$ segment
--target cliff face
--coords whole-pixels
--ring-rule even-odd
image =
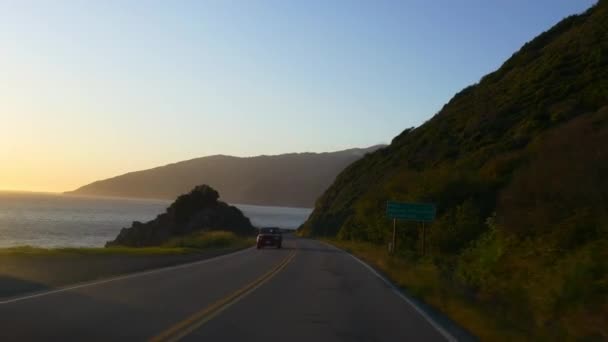
[[[159,245],[171,238],[177,236],[189,234],[196,231],[207,230],[226,230],[242,235],[253,234],[255,230],[250,221],[239,209],[218,200],[220,194],[208,185],[202,185],[194,188],[191,192],[180,196],[167,208],[166,212],[157,216],[154,220],[144,223],[134,221],[130,228],[123,228],[115,240],[107,242],[105,246],[131,246],[135,247]]]

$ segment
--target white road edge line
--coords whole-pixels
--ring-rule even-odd
[[[77,283],[76,285],[70,285],[56,289],[36,293],[19,297],[15,297],[0,301],[0,305],[12,303],[35,298],[73,290],[81,288],[94,286],[112,282],[122,280],[159,273],[185,268],[192,267],[207,263],[216,261],[244,253],[250,250],[253,250],[253,246],[239,251],[221,255],[206,259],[173,266],[163,267],[151,270],[138,272],[125,275],[112,277],[100,280],[81,283]]]
[[[380,274],[372,267],[352,254],[337,247],[323,241],[319,241],[330,247],[340,251],[348,255],[363,266],[390,287],[393,292],[399,297],[413,307],[415,311],[421,315],[434,328],[448,341],[453,342],[459,341],[436,322],[426,313],[420,308],[412,301],[408,298],[390,281]]]

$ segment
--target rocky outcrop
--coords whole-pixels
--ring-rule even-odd
[[[179,196],[167,209],[165,213],[160,214],[153,220],[145,223],[133,222],[131,228],[123,228],[115,240],[107,242],[105,246],[131,246],[135,247],[159,245],[175,236],[185,235],[196,231],[209,230],[226,230],[242,235],[252,234],[255,230],[250,221],[238,208],[229,205],[219,200],[219,193],[208,185],[202,185],[194,188],[190,193]]]

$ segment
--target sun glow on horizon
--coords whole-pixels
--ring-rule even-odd
[[[245,156],[311,151],[320,152],[370,146],[389,141],[407,127],[418,126],[439,110],[454,94],[494,69],[526,42],[567,15],[587,9],[596,0],[564,1],[507,2],[498,6],[481,6],[478,1],[434,4],[421,0],[402,2],[354,2],[350,3],[317,1],[297,2],[159,2],[142,5],[137,1],[80,2],[67,0],[48,2],[13,1],[0,3],[0,76],[0,189],[57,192],[69,191],[93,181],[202,156],[218,154]]]

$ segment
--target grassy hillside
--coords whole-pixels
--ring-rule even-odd
[[[335,237],[344,241],[368,242],[383,250],[391,232],[390,223],[384,216],[387,199],[437,203],[438,219],[429,226],[428,255],[423,259],[419,255],[421,241],[417,223],[398,223],[398,256],[410,265],[423,265],[438,275],[426,280],[429,286],[466,301],[477,309],[492,308],[494,321],[502,327],[495,331],[511,331],[519,338],[542,339],[587,337],[593,339],[608,338],[608,163],[608,1],[602,1],[581,15],[569,17],[525,45],[497,70],[454,96],[434,117],[418,128],[406,129],[387,146],[350,165],[317,201],[314,212],[300,230],[304,235]],[[466,316],[454,317],[474,331],[481,332]]]
[[[69,193],[83,195],[167,199],[172,199],[200,184],[208,184],[220,191],[223,200],[231,203],[303,207],[311,207],[316,199],[331,183],[339,172],[368,152],[375,150],[381,146],[374,146],[364,149],[352,149],[327,153],[296,153],[268,156],[260,156],[244,158],[220,155],[198,158],[141,171],[133,172],[85,185]]]

